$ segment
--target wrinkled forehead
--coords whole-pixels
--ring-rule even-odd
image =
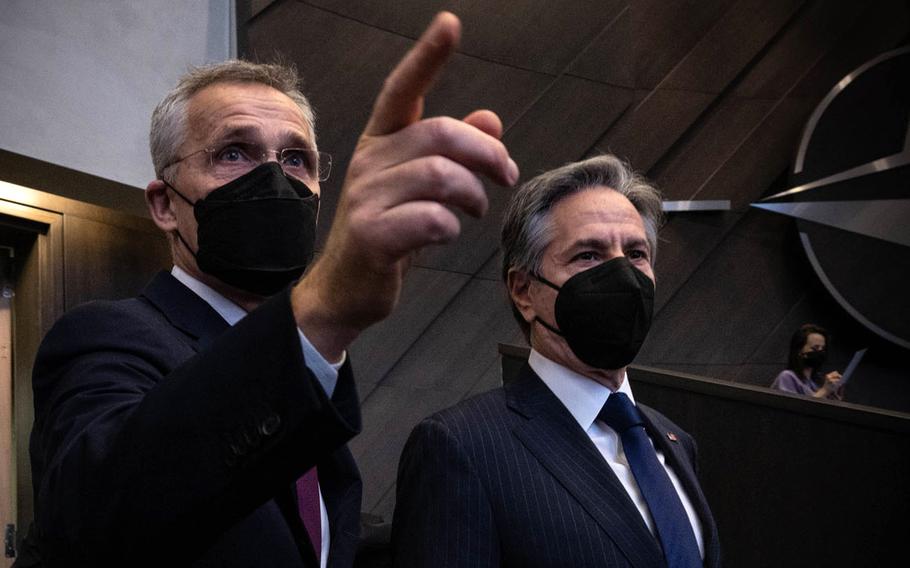
[[[275,88],[256,82],[227,82],[212,84],[195,93],[189,100],[187,111],[187,142],[197,145],[227,138],[236,138],[267,145],[280,144],[315,148],[315,137],[301,109],[293,99]]]
[[[589,229],[611,229],[616,232],[630,233],[630,236],[645,237],[645,229],[642,217],[633,204],[622,194],[606,186],[594,186],[570,194],[557,201],[551,208],[549,218],[551,231],[555,234],[572,234]]]

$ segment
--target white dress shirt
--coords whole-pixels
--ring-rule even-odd
[[[175,278],[190,289],[208,304],[232,327],[239,321],[246,316],[247,312],[204,283],[196,279],[178,266],[173,266],[171,273]],[[324,389],[328,397],[331,397],[337,382],[338,370],[346,359],[346,352],[339,363],[330,363],[317,351],[299,328],[298,329],[301,345],[307,366],[314,374]],[[330,532],[327,512],[320,487],[319,489],[321,524],[321,545],[320,562],[321,568],[326,568],[329,549]]]
[[[532,349],[528,361],[530,366],[569,411],[589,437],[615,474],[638,509],[644,521],[654,535],[655,530],[649,509],[642,495],[623,451],[619,435],[597,417],[611,393],[607,387],[596,381],[575,372],[549,359]],[[701,556],[705,557],[701,523],[675,472],[667,463],[662,452],[655,448],[659,460],[666,470],[682,502],[694,531]],[[618,391],[624,393],[635,403],[629,382],[625,375]]]

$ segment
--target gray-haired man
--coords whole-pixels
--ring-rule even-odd
[[[410,255],[424,245],[452,240],[460,229],[453,207],[477,216],[486,211],[487,199],[478,174],[512,185],[519,173],[500,140],[502,124],[492,111],[476,111],[462,120],[441,117],[421,120],[422,98],[457,43],[461,26],[452,14],[440,14],[386,81],[351,160],[331,232],[322,255],[311,264],[321,181],[328,175],[329,158],[317,149],[311,109],[297,89],[296,75],[281,67],[232,62],[198,70],[185,78],[154,112],[151,139],[156,176],[145,191],[152,219],[170,240],[174,268],[157,276],[138,299],[85,305],[66,314],[44,339],[34,369],[36,419],[31,445],[36,502],[35,537],[46,566],[351,566],[358,534],[361,480],[345,443],[360,430],[359,402],[344,351],[363,329],[387,316],[397,303]]]
[[[532,344],[531,356],[516,380],[430,417],[416,427],[403,452],[399,468],[393,538],[396,565],[404,567],[455,566],[575,567],[632,566],[719,566],[719,549],[715,525],[695,476],[695,445],[691,438],[658,412],[635,403],[625,372],[647,334],[653,307],[654,279],[653,266],[662,204],[657,191],[614,156],[600,156],[549,171],[523,185],[513,196],[502,226],[502,273],[515,314]]]

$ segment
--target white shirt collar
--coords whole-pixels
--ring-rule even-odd
[[[231,326],[235,325],[240,320],[247,315],[247,312],[204,283],[195,278],[179,267],[175,265],[170,272],[175,278],[186,286],[195,293],[207,303]]]
[[[532,348],[528,361],[530,366],[570,412],[585,432],[591,427],[611,392],[607,387],[596,381],[580,374],[545,357]],[[634,405],[635,402],[628,379],[625,373],[622,382],[617,392],[622,392],[627,395]]]

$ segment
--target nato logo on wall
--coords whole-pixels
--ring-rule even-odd
[[[854,318],[871,331],[897,345],[910,349],[910,183],[910,46],[877,56],[842,79],[823,99],[807,122],[795,160],[791,189],[768,197],[753,206],[796,218],[802,246],[817,275],[838,303]]]

